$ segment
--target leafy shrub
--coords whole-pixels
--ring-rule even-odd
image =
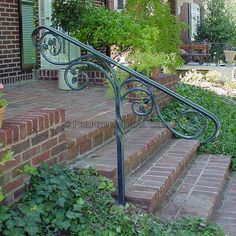
[[[210,111],[216,115],[219,119],[221,123],[221,131],[217,140],[213,142],[208,143],[201,146],[200,151],[204,153],[221,154],[225,154],[232,155],[233,159],[233,163],[236,167],[236,132],[236,109],[235,102],[227,98],[228,97],[218,95],[212,91],[206,90],[196,86],[182,83],[177,86],[177,92],[181,95],[188,98],[194,102],[202,106]],[[179,101],[173,101],[165,108],[164,112],[166,120],[173,120],[173,117],[177,116],[180,105]]]
[[[235,27],[235,23],[232,18],[230,11],[226,6],[225,0],[208,0],[204,2],[206,6],[203,10],[202,8],[203,16],[200,24],[198,27],[197,34],[195,37],[197,41],[201,42],[206,39],[208,42],[213,43],[210,48],[209,52],[212,58],[218,57],[214,59],[224,59],[223,50],[227,48],[225,48],[226,44],[235,46],[235,38],[236,32]]]
[[[164,54],[165,58],[164,66],[171,69],[175,68],[182,64],[182,60],[178,54],[178,48],[180,41],[180,34],[182,25],[176,17],[171,14],[169,4],[161,1],[155,1],[151,0],[147,1],[142,1],[145,6],[153,4],[153,12],[149,13],[153,16],[149,17],[135,14],[140,10],[134,11],[133,5],[136,1],[126,1],[127,9],[123,11],[114,11],[114,10],[102,7],[98,7],[93,4],[94,0],[54,0],[52,4],[53,8],[53,12],[52,16],[53,24],[61,27],[66,31],[67,31],[74,37],[83,42],[89,42],[93,47],[106,46],[115,46],[113,53],[135,52],[137,50],[142,52],[144,57],[139,58],[139,63],[146,63],[142,61],[147,53],[147,55],[153,54],[157,59],[153,59],[158,61],[156,66],[158,66]]]
[[[32,176],[32,183],[27,189],[20,202],[16,203],[11,209],[5,206],[0,206],[0,232],[4,235],[17,236],[30,235],[35,236],[40,235],[73,235],[90,236],[94,235],[99,236],[133,235],[148,236],[161,235],[165,236],[176,235],[201,236],[199,235],[217,236],[224,235],[218,226],[211,225],[200,219],[184,219],[179,221],[171,222],[156,219],[155,217],[147,214],[133,206],[120,207],[116,205],[114,200],[111,195],[114,190],[112,182],[101,176],[98,176],[95,170],[90,169],[80,170],[70,170],[64,167],[57,166],[51,167],[43,164],[36,175]]]

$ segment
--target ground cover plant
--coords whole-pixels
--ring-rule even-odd
[[[142,210],[134,206],[119,207],[111,194],[114,190],[112,182],[101,176],[98,176],[95,170],[90,169],[82,170],[71,170],[66,167],[57,166],[49,167],[43,164],[36,173],[34,171],[31,183],[20,201],[10,208],[3,205],[0,208],[0,235],[13,236],[30,235],[35,236],[40,235],[85,235],[112,236],[121,235],[128,236],[133,235],[150,236],[155,235],[172,236],[170,235],[193,236],[203,235],[210,236],[219,236],[224,234],[218,226],[209,224],[203,220],[196,218],[183,219],[179,221],[164,221],[147,214]]]
[[[212,91],[208,90],[189,84],[179,83],[177,86],[177,93],[191,100],[201,106],[202,106],[216,115],[219,119],[221,123],[221,131],[217,140],[206,144],[203,144],[200,149],[200,152],[204,153],[221,154],[227,154],[232,156],[232,165],[235,169],[236,165],[236,111],[236,104],[234,99],[229,97],[223,96],[218,95]],[[180,105],[179,101],[173,101],[165,108],[164,113],[166,120],[173,120],[173,117],[178,116],[178,113]]]

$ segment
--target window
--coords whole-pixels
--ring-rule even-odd
[[[21,32],[21,56],[22,68],[25,69],[31,69],[35,63],[36,61],[35,49],[32,42],[31,37],[32,32],[34,28],[34,0],[21,0],[20,5],[20,12]]]

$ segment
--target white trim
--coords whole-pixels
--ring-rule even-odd
[[[177,15],[180,15],[181,13],[181,7],[185,2],[188,3],[192,4],[193,2],[193,0],[177,0],[176,7],[176,11]]]

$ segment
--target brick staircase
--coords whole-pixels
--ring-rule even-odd
[[[201,155],[197,155],[197,150],[200,144],[195,140],[175,139],[167,128],[160,123],[156,123],[145,121],[136,126],[127,128],[124,139],[125,147],[126,200],[132,202],[139,204],[149,211],[165,218],[174,218],[189,215],[204,217],[210,219],[217,207],[217,203],[220,198],[226,180],[231,159],[227,156]],[[89,134],[83,134],[83,138],[77,140],[78,148],[82,150],[79,155],[72,157],[71,167],[75,168],[82,168],[93,167],[97,169],[99,173],[111,179],[117,186],[117,171],[116,148],[114,137],[114,123],[110,120],[109,127],[93,129]],[[125,117],[125,123],[141,121],[135,116],[126,114]]]

